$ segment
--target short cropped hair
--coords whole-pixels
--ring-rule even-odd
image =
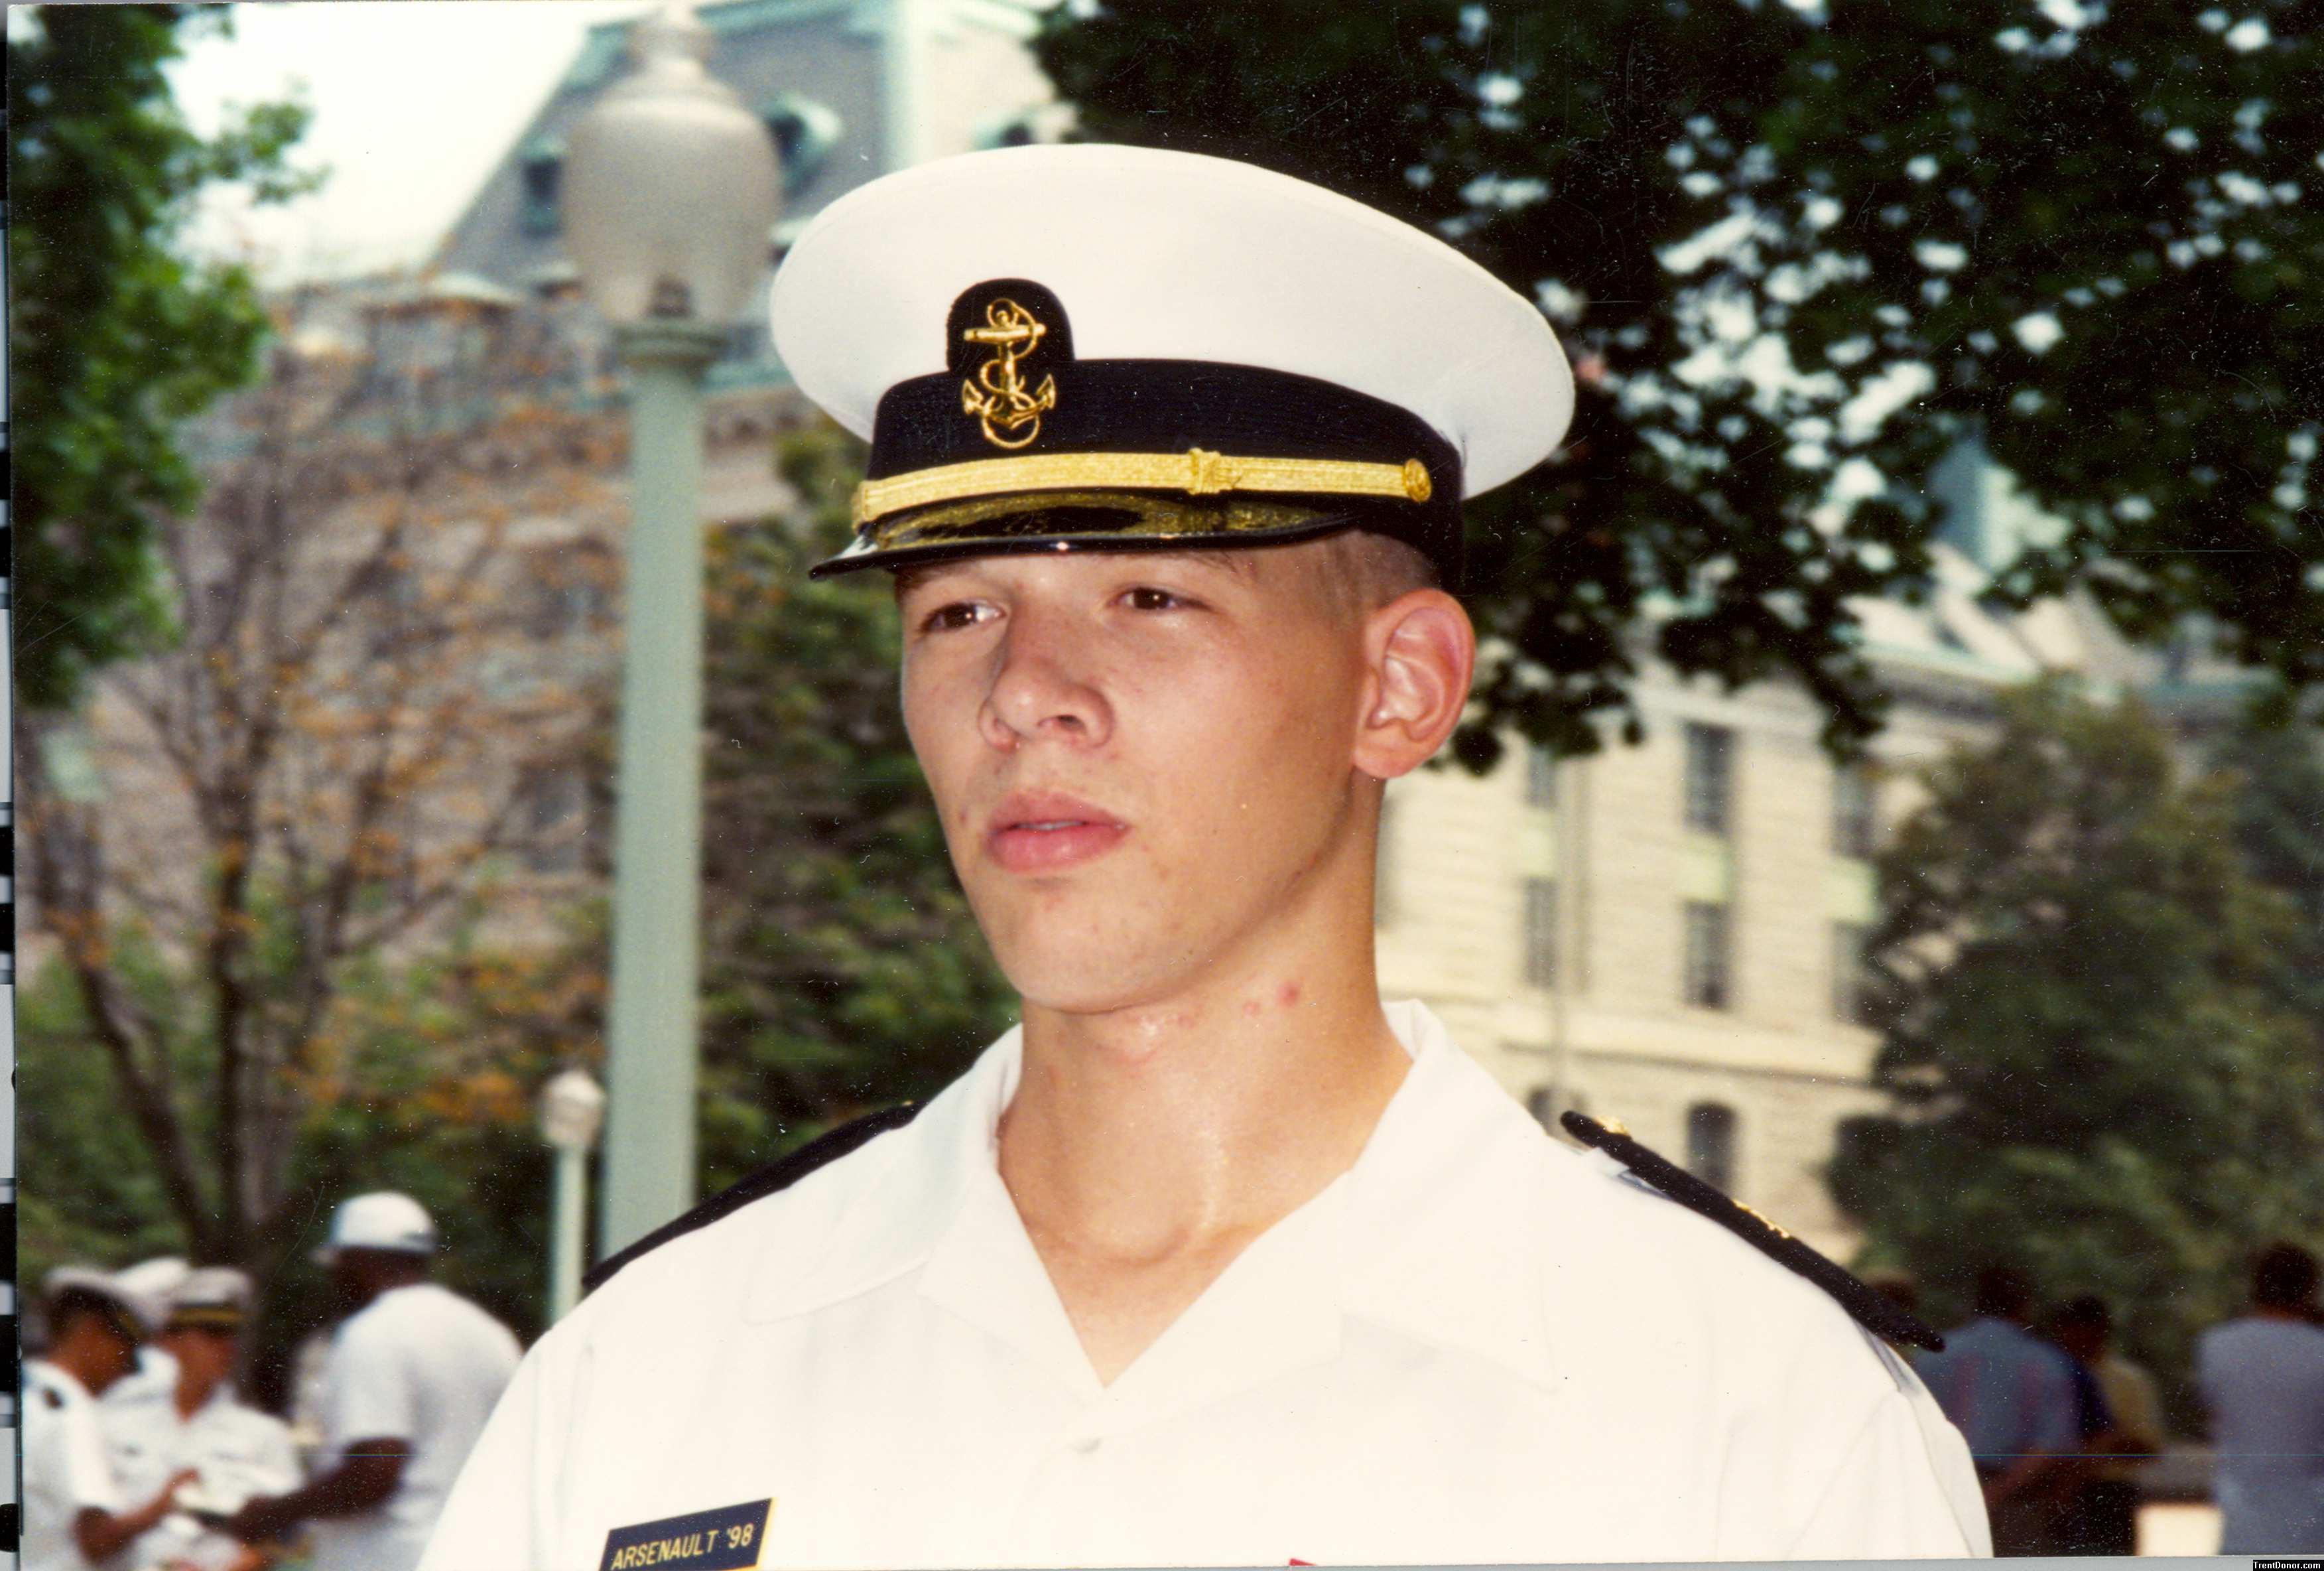
[[[1440,576],[1434,563],[1419,550],[1397,539],[1365,529],[1348,529],[1326,538],[1330,590],[1342,607],[1361,616],[1417,588],[1441,588]]]
[[[2061,1328],[2082,1327],[2102,1334],[2112,1330],[2112,1315],[2109,1307],[2102,1298],[2094,1294],[2086,1294],[2073,1298],[2057,1309],[2051,1317],[2052,1326]]]
[[[1978,1315],[2014,1319],[2025,1316],[2034,1298],[2034,1286],[2025,1271],[2007,1265],[1992,1265],[1980,1270],[1976,1277],[1972,1308]]]
[[[2256,1306],[2297,1310],[2310,1308],[2319,1285],[2319,1271],[2318,1257],[2296,1244],[2285,1241],[2269,1246],[2255,1258],[2252,1278],[2252,1298]]]

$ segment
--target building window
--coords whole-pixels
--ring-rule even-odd
[[[1546,989],[1557,984],[1557,905],[1555,880],[1535,877],[1524,881],[1523,937],[1524,940],[1524,978],[1529,987]]]
[[[1833,775],[1832,850],[1840,856],[1862,859],[1873,855],[1877,829],[1877,787],[1870,769],[1861,763],[1839,766]]]
[[[1722,836],[1729,832],[1732,790],[1733,733],[1727,727],[1691,723],[1685,725],[1685,823],[1688,828]]]
[[[521,197],[520,226],[524,234],[537,237],[558,234],[561,222],[560,205],[561,174],[565,151],[561,142],[554,138],[540,138],[527,145],[520,156]]]
[[[1687,1170],[1697,1178],[1725,1194],[1734,1193],[1738,1118],[1733,1109],[1722,1104],[1702,1103],[1689,1107],[1686,1121]]]
[[[772,102],[761,116],[774,142],[780,166],[786,195],[796,195],[812,183],[844,135],[844,123],[838,112],[824,103],[800,96],[786,94]]]
[[[1684,905],[1684,957],[1683,1002],[1693,1007],[1722,1010],[1729,1006],[1729,912],[1725,904],[1691,901]]]
[[[1861,1025],[1873,1024],[1872,994],[1869,972],[1866,965],[1868,929],[1859,923],[1841,922],[1833,925],[1832,966],[1832,1012],[1837,1021]]]
[[[1526,750],[1526,800],[1529,807],[1545,809],[1555,809],[1557,795],[1557,755],[1545,746],[1533,745]]]

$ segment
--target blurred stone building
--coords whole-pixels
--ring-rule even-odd
[[[1426,771],[1390,788],[1379,918],[1383,991],[1425,997],[1505,1085],[1548,1123],[1565,1107],[1622,1122],[1643,1141],[1843,1261],[1857,1240],[1821,1182],[1840,1121],[1880,1105],[1868,1081],[1878,1038],[1861,1023],[1860,954],[1877,899],[1870,857],[1914,801],[1919,768],[1986,732],[1997,692],[2052,670],[2080,673],[2099,694],[2137,693],[2190,745],[2233,713],[2238,686],[2231,670],[2126,647],[2090,606],[2061,601],[2013,618],[1988,614],[1975,599],[1992,569],[2043,522],[1973,448],[1958,453],[1932,479],[1947,510],[1938,590],[1926,606],[1862,603],[1866,645],[1894,705],[1865,766],[1838,768],[1817,742],[1821,716],[1801,689],[1769,682],[1732,693],[1647,665],[1637,691],[1647,740],[1561,764],[1514,747],[1489,778]]]

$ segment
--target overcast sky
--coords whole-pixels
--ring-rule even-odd
[[[642,14],[641,0],[299,0],[235,6],[235,36],[198,41],[172,76],[180,102],[198,129],[212,129],[224,107],[300,93],[315,110],[298,162],[332,171],[321,192],[285,209],[254,210],[232,195],[210,204],[197,236],[204,246],[252,250],[272,281],[364,271],[422,261],[563,74],[591,24]]]

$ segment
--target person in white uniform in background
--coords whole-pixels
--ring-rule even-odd
[[[426,1211],[407,1195],[380,1192],[352,1197],[339,1207],[322,1256],[353,1312],[333,1337],[323,1377],[321,1472],[302,1489],[249,1501],[226,1523],[226,1530],[247,1541],[278,1540],[300,1522],[310,1522],[316,1571],[407,1571],[417,1563],[451,1484],[517,1365],[521,1352],[512,1333],[483,1309],[429,1280],[437,1232]]]
[[[126,1495],[110,1467],[95,1398],[129,1373],[157,1315],[152,1303],[102,1271],[66,1266],[51,1273],[42,1286],[46,1344],[42,1355],[26,1363],[20,1402],[23,1475],[18,1561],[21,1571],[83,1571],[114,1556],[171,1511],[174,1491],[192,1479],[190,1470],[168,1476],[150,1496]]]
[[[151,1340],[139,1346],[135,1369],[106,1390],[99,1399],[102,1408],[121,1404],[139,1404],[152,1397],[167,1395],[176,1388],[178,1372],[170,1353]],[[158,1306],[166,1305],[171,1294],[185,1281],[192,1268],[183,1257],[167,1256],[149,1258],[111,1273],[116,1282],[143,1302]]]
[[[168,1314],[157,1342],[171,1356],[178,1373],[173,1389],[122,1403],[107,1400],[102,1413],[110,1457],[122,1485],[133,1497],[161,1479],[191,1469],[198,1477],[177,1494],[179,1508],[137,1540],[127,1561],[137,1571],[253,1571],[266,1559],[263,1552],[208,1526],[257,1495],[283,1493],[300,1484],[300,1474],[289,1428],[280,1420],[238,1400],[233,1384],[253,1293],[247,1275],[229,1268],[206,1268],[190,1272],[170,1296]]]
[[[1905,1341],[1934,1335],[1711,1190],[1654,1191],[1668,1167],[1600,1125],[1578,1125],[1620,1161],[1559,1145],[1416,1003],[1382,1006],[1375,975],[1373,883],[1382,788],[1443,749],[1468,705],[1476,634],[1458,599],[1462,499],[1517,476],[1555,448],[1572,403],[1567,364],[1540,311],[1434,237],[1323,189],[1241,163],[1150,150],[1075,144],[970,154],[886,176],[832,203],[798,239],[773,286],[773,338],[802,392],[872,444],[854,543],[815,571],[891,568],[903,637],[902,713],[969,901],[1023,1006],[1022,1021],[931,1104],[848,1125],[598,1267],[592,1294],[535,1347],[453,1494],[427,1571],[812,1566],[1399,1564],[1972,1555],[1987,1548],[1968,1452],[1904,1363],[1819,1284]]]

